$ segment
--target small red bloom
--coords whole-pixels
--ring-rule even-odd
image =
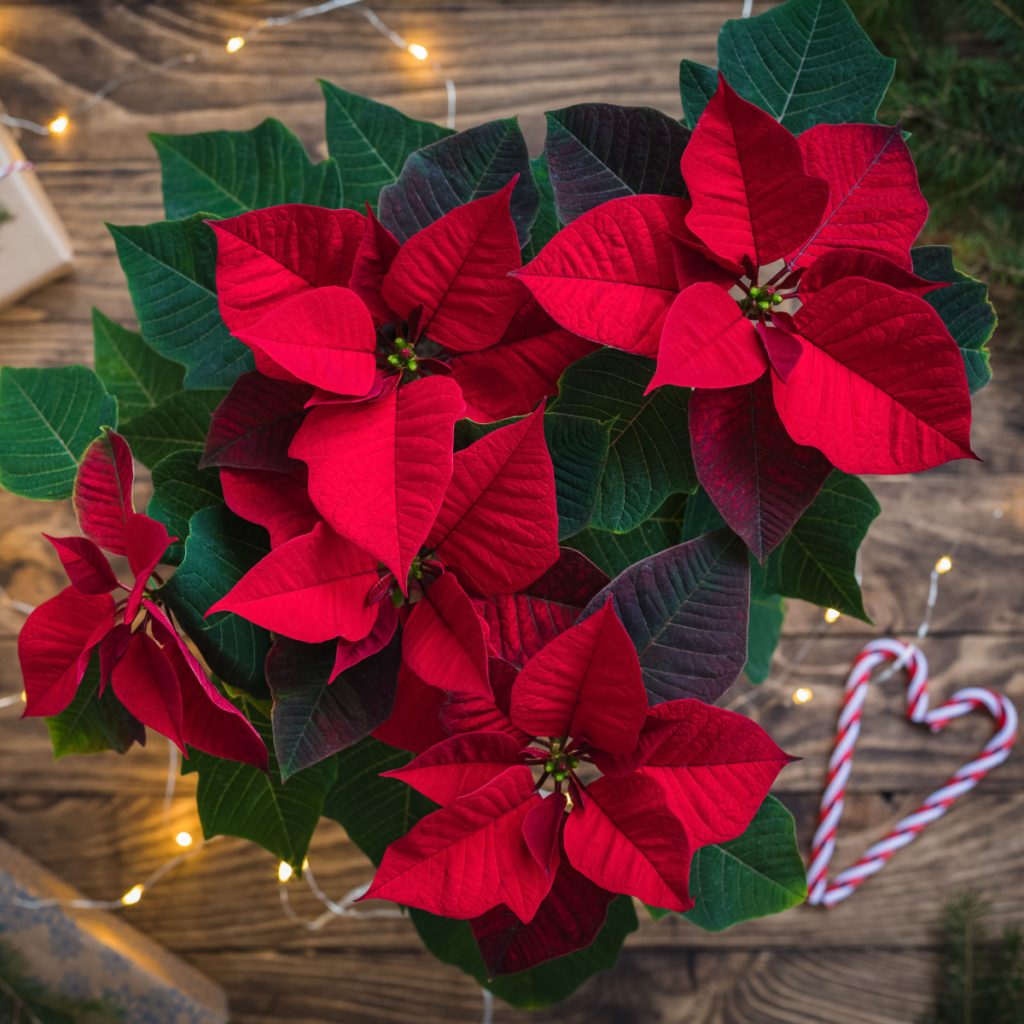
[[[120,435],[109,431],[92,443],[82,460],[75,483],[74,504],[85,537],[51,538],[72,584],[33,611],[19,635],[19,652],[26,693],[26,716],[52,716],[64,710],[74,698],[94,651],[99,653],[101,694],[108,683],[123,706],[141,723],[168,737],[185,752],[187,747],[266,768],[267,754],[263,741],[244,715],[216,689],[149,591],[149,581],[172,538],[161,523],[134,511],[132,492],[134,473],[130,448]],[[126,556],[135,579],[131,586],[121,583],[103,555],[101,548]],[[125,594],[115,601],[117,590]]]
[[[688,890],[690,862],[697,847],[734,838],[744,831],[788,758],[757,725],[743,717],[694,700],[673,701],[649,709],[635,649],[609,601],[600,611],[558,636],[528,661],[513,683],[507,719],[494,702],[494,727],[474,730],[470,716],[447,716],[446,723],[456,734],[425,751],[404,768],[390,772],[442,806],[389,847],[366,898],[384,898],[450,917],[470,919],[492,971],[517,970],[590,943],[599,929],[612,893],[630,894],[656,906],[685,911],[694,905]],[[578,928],[547,934],[567,914],[579,920]],[[515,939],[515,954],[505,959],[497,934]]]

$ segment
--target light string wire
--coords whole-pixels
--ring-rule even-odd
[[[173,56],[151,66],[127,71],[110,79],[87,97],[45,123],[11,115],[0,109],[0,124],[44,136],[64,134],[73,120],[107,98],[114,91],[130,83],[152,77],[157,77],[184,65],[190,65],[223,53],[236,54],[258,35],[273,29],[282,28],[307,19],[322,16],[342,8],[352,7],[381,35],[397,48],[409,54],[416,60],[428,64],[435,76],[444,85],[446,96],[446,126],[455,129],[457,98],[456,84],[440,62],[421,43],[411,42],[387,25],[376,12],[358,0],[326,0],[321,3],[301,8],[289,14],[259,19],[242,32],[231,36],[222,47],[206,46]]]

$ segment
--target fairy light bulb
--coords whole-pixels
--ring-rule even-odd
[[[807,687],[798,687],[793,693],[791,698],[794,704],[799,705],[803,705],[811,701],[814,696],[813,690]]]
[[[284,861],[279,862],[277,874],[279,882],[283,884],[288,882],[292,877],[294,872],[290,864]]]
[[[827,608],[824,613],[824,619],[826,623],[831,624],[835,623],[841,616],[841,612],[834,608]]]
[[[62,134],[66,131],[70,124],[70,119],[67,115],[61,114],[49,122],[48,126],[48,131],[52,134]]]
[[[239,51],[246,45],[246,41],[244,37],[237,35],[228,39],[225,45],[225,49],[229,54],[233,54]]]
[[[193,838],[190,832],[184,830],[177,833],[175,837],[175,843],[180,847],[184,849],[192,846],[193,842]]]
[[[942,555],[936,562],[934,567],[936,574],[943,575],[949,572],[953,567],[953,562],[951,556],[947,555]]]
[[[408,45],[407,49],[411,56],[420,61],[428,60],[429,52],[427,48],[421,44],[417,43],[412,43]]]
[[[136,884],[123,894],[120,900],[123,906],[132,906],[139,903],[145,890],[143,884]]]

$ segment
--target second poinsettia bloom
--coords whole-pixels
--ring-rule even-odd
[[[513,684],[508,715],[493,713],[489,730],[460,733],[430,748],[404,768],[390,772],[442,806],[388,848],[366,898],[383,898],[453,918],[470,919],[492,971],[495,931],[504,932],[503,960],[512,941],[522,954],[504,969],[520,970],[538,949],[542,960],[588,944],[599,930],[612,894],[630,894],[654,906],[683,911],[694,906],[688,886],[691,859],[698,847],[735,838],[746,829],[788,756],[751,720],[695,700],[680,700],[649,707],[635,648],[609,600],[595,614],[555,638],[526,663]],[[572,933],[544,934],[553,920],[574,918]],[[519,924],[500,923],[504,913],[513,915]]]

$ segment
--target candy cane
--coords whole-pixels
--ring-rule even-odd
[[[24,160],[17,160],[4,164],[0,164],[0,181],[12,174],[33,170],[34,166],[31,162]]]
[[[820,809],[819,824],[812,841],[811,860],[808,872],[808,903],[830,907],[851,895],[867,878],[879,871],[897,851],[910,844],[927,825],[941,817],[958,798],[972,789],[988,773],[1007,759],[1017,736],[1017,712],[1011,700],[990,690],[974,687],[958,690],[948,702],[928,711],[928,665],[923,653],[913,646],[891,638],[872,641],[860,652],[848,677]],[[905,667],[908,675],[907,716],[911,722],[926,725],[937,734],[951,721],[983,707],[995,719],[996,731],[977,758],[960,767],[941,788],[930,794],[916,810],[901,820],[884,838],[870,847],[856,862],[829,882],[825,876],[835,848],[837,828],[843,811],[846,786],[852,766],[853,752],[860,733],[862,711],[873,670],[888,659],[895,663],[893,667]]]

